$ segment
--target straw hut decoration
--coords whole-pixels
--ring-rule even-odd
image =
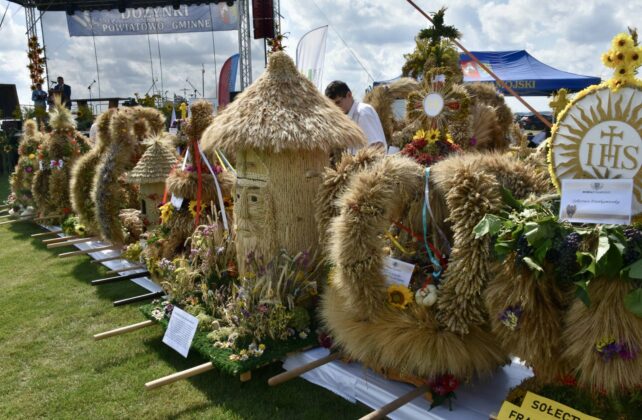
[[[37,159],[38,147],[44,140],[44,136],[37,128],[37,124],[35,120],[27,120],[24,125],[23,134],[19,143],[18,152],[19,158],[14,171],[11,177],[11,190],[16,198],[15,204],[18,205],[17,210],[26,210],[26,208],[34,205],[31,187],[33,178],[35,173],[38,168],[38,163]]]
[[[142,107],[120,109],[115,111],[110,120],[109,127],[110,142],[95,172],[92,193],[92,197],[95,204],[96,219],[101,236],[114,244],[124,244],[127,239],[127,233],[124,228],[120,214],[122,210],[135,208],[139,206],[138,190],[133,185],[126,182],[125,174],[135,166],[145,150],[144,140],[161,132],[164,128],[164,116],[157,109]]]
[[[177,163],[177,156],[167,146],[163,144],[161,138],[154,138],[143,155],[134,168],[128,175],[128,181],[139,185],[139,191],[141,199],[141,205],[140,209],[143,216],[149,225],[158,225],[160,212],[157,207],[161,204],[165,188],[165,182],[171,170]]]
[[[506,155],[492,154],[462,154],[449,157],[431,167],[429,182],[430,224],[438,225],[452,245],[449,261],[439,260],[445,269],[439,281],[434,273],[427,272],[418,262],[409,286],[387,285],[383,270],[387,255],[400,259],[413,258],[423,252],[423,224],[422,211],[426,179],[424,167],[404,156],[392,155],[361,166],[353,164],[356,169],[335,194],[326,191],[321,193],[336,202],[338,216],[321,218],[319,229],[328,233],[327,256],[335,268],[322,298],[322,320],[338,347],[348,356],[394,377],[414,382],[416,377],[431,380],[443,374],[450,374],[460,379],[491,373],[498,366],[508,362],[508,352],[500,346],[489,330],[482,292],[493,274],[489,250],[489,238],[476,240],[472,229],[485,214],[503,208],[502,186],[521,199],[531,193],[543,193],[550,187],[545,174],[536,174],[531,167]],[[336,178],[336,171],[328,170],[329,179]],[[318,203],[330,209],[333,202]],[[323,188],[336,189],[330,181]],[[397,226],[410,233],[404,236]],[[395,240],[385,240],[390,234]],[[430,234],[428,240],[437,243]]]
[[[234,183],[234,175],[230,172],[226,171],[220,166],[213,164],[212,169],[216,174],[212,174],[202,158],[198,143],[207,127],[213,122],[213,108],[210,102],[204,101],[195,101],[191,107],[191,118],[182,126],[182,132],[189,139],[186,148],[190,162],[185,161],[185,165],[177,166],[170,172],[166,182],[168,202],[161,206],[161,237],[148,252],[150,260],[159,260],[163,258],[172,259],[181,254],[185,251],[185,242],[192,234],[201,221],[206,222],[205,215],[211,215],[214,222],[221,222],[221,212],[225,210],[227,218],[229,211],[225,203],[231,203],[231,193]],[[220,187],[223,204],[219,203],[216,184]],[[173,197],[178,208],[169,201],[169,197]],[[210,163],[215,161],[208,157]],[[163,231],[169,232],[163,235]]]
[[[220,149],[236,158],[237,175],[234,214],[239,272],[245,273],[245,259],[250,253],[271,260],[281,248],[293,255],[306,250],[315,251],[318,242],[314,217],[314,203],[324,167],[328,165],[330,152],[334,149],[363,146],[366,142],[362,131],[328,99],[321,95],[313,84],[299,73],[290,57],[281,50],[270,55],[266,72],[219,115],[204,134],[204,146],[207,150]]]

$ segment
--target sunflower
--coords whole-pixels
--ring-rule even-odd
[[[415,134],[413,137],[413,140],[421,140],[426,138],[426,133],[423,129],[419,129]]]
[[[30,160],[34,160],[36,157],[36,155],[32,153],[31,154],[30,153],[28,157]]]
[[[165,224],[168,222],[172,215],[173,211],[173,205],[170,203],[172,202],[168,202],[163,205],[159,207],[160,213],[161,224]]]
[[[188,208],[193,217],[195,218],[196,216],[197,201],[195,200],[191,200]],[[201,213],[203,213],[206,206],[204,203],[201,203]]]
[[[388,303],[395,307],[400,309],[404,309],[413,299],[412,294],[409,289],[405,286],[397,284],[392,284],[394,285],[389,286],[387,291],[388,299]]]
[[[425,138],[428,142],[428,144],[433,144],[440,140],[440,131],[437,129],[430,129]]]

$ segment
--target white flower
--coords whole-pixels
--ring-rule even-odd
[[[308,336],[308,334],[304,331],[302,331],[299,333],[299,337],[302,339],[306,339]]]
[[[151,314],[154,319],[159,320],[163,319],[164,316],[164,312],[159,309],[154,309]]]

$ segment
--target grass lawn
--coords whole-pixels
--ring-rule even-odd
[[[156,326],[97,342],[92,339],[93,334],[145,320],[136,305],[114,308],[111,301],[145,292],[129,282],[93,287],[88,283],[93,279],[104,277],[106,269],[90,263],[88,257],[60,259],[55,256],[63,249],[47,250],[40,240],[29,238],[31,234],[42,230],[29,222],[0,226],[0,373],[0,418],[62,418],[66,419],[131,418],[283,419],[356,419],[370,411],[362,406],[352,404],[319,387],[298,379],[274,388],[267,387],[267,379],[282,370],[279,366],[272,366],[253,372],[253,379],[243,385],[238,379],[213,371],[151,391],[144,391],[145,382],[204,363],[203,359],[193,356],[185,359],[161,342],[162,334],[160,327]],[[7,176],[0,177],[0,202],[7,196]]]

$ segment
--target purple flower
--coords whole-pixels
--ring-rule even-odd
[[[519,319],[523,311],[523,309],[518,305],[514,306],[506,307],[502,313],[501,313],[499,318],[500,322],[508,328],[513,331],[517,328]]]
[[[169,317],[169,315],[170,317],[173,310],[174,306],[175,305],[170,304],[167,304],[164,309],[165,309],[165,315]]]
[[[638,350],[629,345],[623,344],[620,349],[619,352],[619,356],[624,360],[632,360],[636,358],[637,356]]]
[[[307,268],[309,264],[311,259],[310,254],[308,251],[304,251],[301,255],[297,262],[300,268]]]
[[[471,146],[475,146],[477,144],[477,140],[474,136],[470,138],[470,144]]]
[[[25,170],[27,173],[31,173],[33,172],[33,168],[31,166],[27,166],[26,168],[25,166]]]
[[[245,309],[243,309],[245,308],[241,309],[241,313],[247,318],[248,317],[250,317],[251,313]]]

